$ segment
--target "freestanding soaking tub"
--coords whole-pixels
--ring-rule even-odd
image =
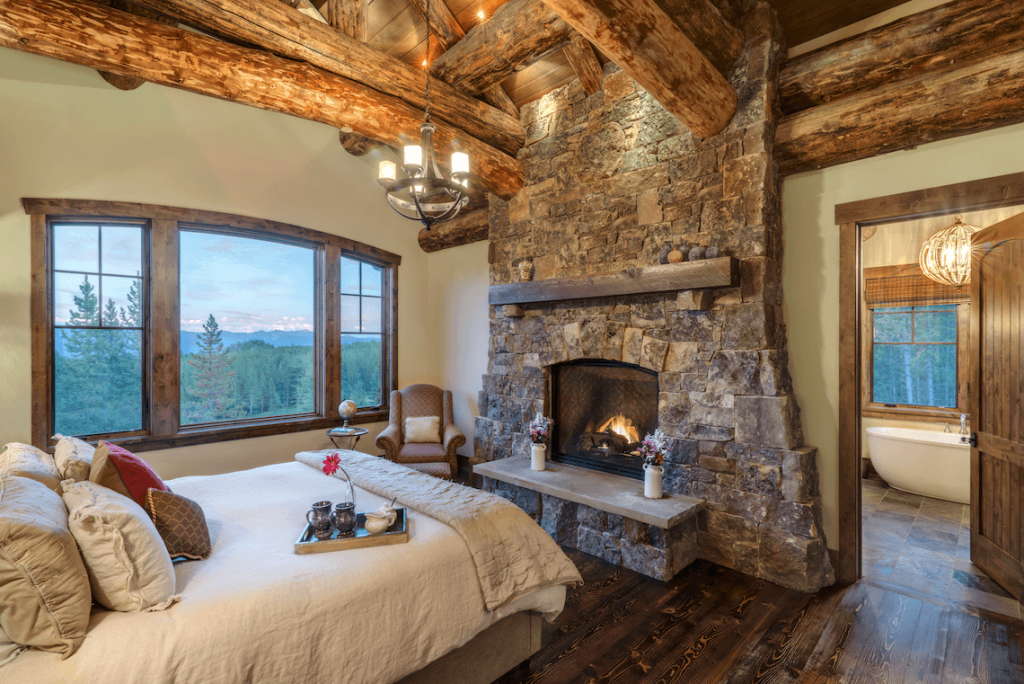
[[[970,504],[970,446],[960,441],[961,435],[934,431],[891,427],[871,427],[866,429],[869,453],[872,464],[881,477],[893,488],[917,494],[966,504]]]

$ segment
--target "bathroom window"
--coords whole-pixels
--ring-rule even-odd
[[[879,308],[873,309],[872,402],[889,406],[905,405],[944,408],[957,408],[957,305]]]

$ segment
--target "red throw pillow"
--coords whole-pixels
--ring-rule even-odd
[[[141,506],[145,507],[147,491],[153,489],[166,492],[170,491],[150,465],[141,458],[119,446],[100,441],[93,456],[90,480],[131,498]]]

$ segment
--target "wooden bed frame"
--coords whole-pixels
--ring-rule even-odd
[[[525,663],[540,649],[542,616],[534,611],[525,611],[511,615],[496,623],[459,648],[402,679],[398,684],[489,684],[507,672]]]

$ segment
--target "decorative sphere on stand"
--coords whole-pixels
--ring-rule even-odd
[[[346,429],[349,425],[349,420],[354,417],[358,409],[357,405],[352,400],[343,400],[338,407],[338,414],[344,421],[343,425]]]

